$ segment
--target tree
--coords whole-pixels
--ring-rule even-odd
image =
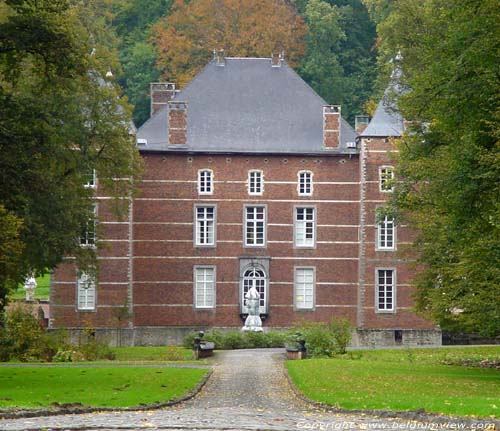
[[[116,88],[103,80],[112,59],[112,52],[100,45],[97,33],[93,34],[82,16],[89,3],[73,3],[63,0],[42,0],[35,3],[25,0],[7,0],[2,3],[8,14],[0,27],[0,109],[0,218],[8,221],[10,228],[1,234],[0,254],[8,247],[14,248],[14,253],[9,252],[10,265],[0,264],[0,311],[4,304],[7,290],[23,280],[29,272],[42,273],[60,263],[64,255],[74,255],[83,266],[93,260],[93,250],[79,248],[78,238],[82,228],[94,215],[91,189],[83,187],[93,168],[97,171],[100,183],[112,196],[116,196],[116,210],[120,209],[123,200],[118,198],[128,195],[133,187],[133,179],[139,168],[139,158],[129,131],[130,122],[129,107],[120,100]]]
[[[437,319],[444,329],[468,331],[494,336],[500,334],[500,189],[498,183],[500,176],[500,81],[498,77],[498,56],[500,52],[500,29],[498,25],[499,0],[457,0],[451,3],[443,0],[401,0],[394,3],[392,13],[379,25],[382,47],[385,52],[401,50],[402,56],[403,84],[410,89],[398,102],[404,117],[414,122],[401,141],[398,166],[401,183],[392,203],[392,208],[401,220],[418,229],[419,234],[415,247],[422,269],[416,281],[418,309]]]
[[[360,0],[310,0],[299,5],[309,29],[306,37],[307,45],[307,50],[299,71],[302,77],[329,103],[342,105],[343,116],[352,121],[355,115],[363,112],[363,105],[371,95],[376,75],[376,55],[372,49],[375,37],[375,29],[373,24],[370,20],[366,9]]]
[[[175,0],[172,14],[162,19],[154,26],[153,36],[159,55],[157,65],[162,72],[165,79],[175,82],[181,87],[192,79],[210,59],[212,49],[225,49],[227,55],[249,57],[268,57],[274,52],[285,51],[287,60],[292,66],[297,65],[304,52],[304,44],[303,39],[307,29],[302,19],[282,0],[256,0],[252,1],[234,0],[203,0],[184,3],[182,0]]]

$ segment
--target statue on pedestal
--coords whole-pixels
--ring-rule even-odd
[[[34,296],[35,290],[37,286],[37,283],[34,277],[32,276],[31,276],[26,279],[24,287],[26,295],[25,301],[34,301]]]
[[[245,304],[248,310],[248,315],[245,321],[245,325],[241,330],[246,331],[263,332],[262,323],[260,316],[259,309],[260,296],[258,292],[255,287],[251,287],[249,291],[245,294]]]

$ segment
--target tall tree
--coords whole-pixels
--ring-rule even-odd
[[[500,335],[500,189],[498,183],[500,176],[500,82],[498,72],[498,60],[500,53],[500,28],[498,24],[499,0],[456,0],[452,2],[441,0],[399,0],[386,20],[379,25],[382,47],[387,52],[401,50],[402,56],[403,83],[410,89],[398,102],[404,117],[415,122],[400,142],[399,171],[401,182],[393,204],[401,220],[418,229],[420,234],[415,244],[422,270],[417,280],[419,309],[438,319],[444,329],[472,331],[486,335]]]
[[[344,116],[352,121],[355,115],[363,112],[363,105],[371,95],[376,77],[376,53],[373,49],[375,38],[375,28],[369,17],[366,9],[360,0],[307,0],[296,4],[304,17],[309,28],[306,38],[307,44],[307,50],[299,72],[308,83],[329,103],[342,105]]]
[[[161,20],[154,28],[154,39],[159,53],[158,66],[163,73],[164,78],[183,86],[211,59],[211,50],[224,48],[228,56],[269,56],[274,52],[285,51],[287,60],[292,66],[297,65],[304,51],[303,39],[306,32],[306,27],[303,21],[288,4],[281,0],[256,0],[252,1],[236,0],[203,0],[188,2],[176,0],[171,15]]]
[[[8,15],[0,26],[0,117],[0,218],[8,221],[10,228],[1,231],[0,262],[0,311],[4,304],[6,293],[32,271],[41,273],[59,264],[65,254],[75,255],[84,264],[92,259],[93,251],[80,249],[78,239],[82,227],[94,216],[91,190],[83,186],[94,168],[98,172],[100,184],[116,197],[125,196],[130,192],[134,175],[139,167],[139,157],[129,133],[130,120],[129,107],[120,100],[116,88],[103,80],[112,59],[106,55],[107,49],[98,43],[99,37],[88,28],[81,14],[87,4],[74,3],[64,0],[40,0],[36,2],[25,0],[6,0],[1,3]],[[10,263],[3,265],[6,247],[16,251],[9,254]],[[117,182],[114,178],[126,179]]]

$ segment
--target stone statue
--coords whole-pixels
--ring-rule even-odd
[[[26,295],[25,301],[34,301],[34,295],[36,287],[37,287],[37,283],[34,277],[32,275],[26,279],[24,287]]]
[[[262,332],[262,322],[260,317],[259,308],[260,295],[259,294],[255,287],[251,287],[251,289],[246,293],[245,298],[245,304],[248,310],[248,315],[245,321],[245,325],[242,329],[243,331],[247,331]]]

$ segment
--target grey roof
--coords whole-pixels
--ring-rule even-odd
[[[405,92],[398,82],[400,75],[400,71],[396,70],[391,77],[391,81],[377,107],[373,117],[365,130],[361,133],[360,137],[380,137],[401,136],[404,130],[403,119],[398,109],[396,100],[398,95],[399,95]]]
[[[325,150],[323,146],[323,107],[328,104],[312,90],[284,61],[280,67],[272,67],[270,58],[225,58],[225,66],[219,66],[212,60],[185,88],[176,94],[174,100],[188,102],[187,127],[188,131],[187,146],[180,147],[188,151],[235,152],[330,153],[341,152],[353,152],[346,149],[346,143],[355,141],[356,133],[350,125],[342,119],[341,124],[341,151]],[[140,150],[151,150],[172,151],[180,148],[168,145],[168,107],[164,107],[138,129],[137,138],[147,140],[147,145]]]

